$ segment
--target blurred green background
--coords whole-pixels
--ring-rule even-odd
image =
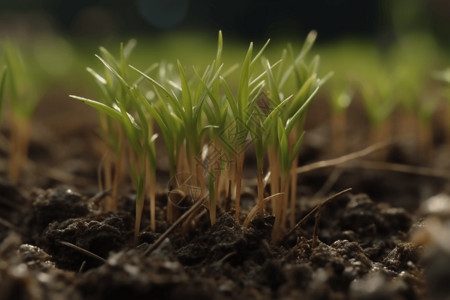
[[[190,0],[137,0],[133,1],[115,0],[23,0],[11,1],[1,0],[0,5],[1,31],[24,30],[24,23],[35,21],[34,25],[28,29],[33,31],[50,27],[62,34],[74,37],[97,38],[103,40],[111,37],[132,35],[159,36],[182,30],[199,31],[214,35],[220,28],[228,34],[244,40],[264,40],[269,37],[295,37],[305,34],[313,29],[319,31],[323,41],[333,40],[348,36],[371,38],[379,43],[389,43],[406,32],[413,30],[426,30],[435,36],[442,43],[448,45],[450,29],[450,3],[446,0],[364,0],[324,0],[312,1],[282,0],[278,1],[262,0],[232,0],[226,1]]]
[[[348,114],[347,109],[358,105],[365,113],[365,120],[372,128],[378,128],[399,111],[405,111],[424,125],[424,132],[434,130],[432,123],[436,116],[448,111],[448,88],[442,78],[450,63],[450,0],[327,0],[309,1],[287,0],[274,1],[264,0],[193,1],[185,0],[138,0],[134,1],[114,0],[21,0],[11,1],[1,0],[0,5],[0,44],[8,40],[18,44],[30,71],[40,86],[38,90],[44,100],[67,99],[67,94],[79,94],[95,97],[96,91],[90,76],[85,72],[86,65],[97,69],[101,64],[94,56],[100,46],[104,46],[114,54],[118,54],[119,44],[135,37],[139,43],[130,61],[141,69],[162,60],[173,62],[178,58],[186,65],[197,64],[204,67],[214,56],[218,31],[222,29],[224,36],[224,60],[228,65],[241,62],[250,41],[254,41],[259,48],[269,37],[272,43],[264,54],[275,61],[288,41],[298,50],[309,30],[318,30],[318,40],[312,52],[321,55],[321,75],[333,71],[334,75],[322,91],[318,103],[322,110],[326,106],[330,113],[316,119],[317,124],[334,116]],[[64,110],[71,105],[69,100],[55,105],[39,104],[38,111],[41,115]]]

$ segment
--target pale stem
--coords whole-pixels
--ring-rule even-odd
[[[259,218],[260,216],[261,220],[264,216],[264,187],[263,178],[264,176],[262,167],[258,167],[257,174],[257,187],[258,199],[257,201]]]
[[[284,232],[286,224],[288,208],[288,201],[289,197],[288,197],[290,185],[290,176],[289,171],[286,173],[281,175],[281,189],[282,197],[281,195],[282,201],[282,205],[283,203],[281,214],[281,228],[283,232]]]
[[[100,191],[104,191],[112,188],[112,177],[111,175],[112,171],[111,150],[105,143],[104,145],[104,154],[103,158],[99,167],[99,178],[98,182]]]
[[[278,244],[284,236],[285,232],[286,215],[287,205],[287,194],[289,190],[289,185],[290,181],[289,174],[283,174],[281,180],[281,184],[282,188],[280,197],[275,200],[276,204],[275,215],[275,221],[272,234],[272,241],[274,244]]]
[[[219,199],[220,195],[220,189],[219,191],[220,183],[221,172],[220,167],[220,162],[216,162],[216,167],[214,171],[215,175],[214,176],[214,201],[212,201],[212,204],[210,208],[210,213],[211,225],[214,225],[216,221],[216,215],[217,203]]]
[[[332,148],[335,155],[340,155],[344,153],[345,152],[346,144],[346,111],[342,111],[344,112],[337,112],[333,113],[331,121],[332,121],[332,138],[333,144]]]
[[[27,155],[29,143],[30,131],[30,122],[21,118],[13,116],[11,122],[11,138],[10,161],[8,173],[8,177],[12,182],[16,182],[19,180],[23,166],[27,160]]]
[[[140,231],[140,227],[143,210],[145,197],[145,193],[144,193],[141,191],[140,195],[135,195],[137,196],[136,201],[136,209],[135,222],[134,237],[135,243],[137,243],[138,237],[138,235]]]
[[[424,159],[428,159],[432,157],[433,153],[433,136],[431,126],[431,125],[428,121],[427,123],[423,120],[417,120],[418,124],[417,126],[418,128],[418,137],[420,148],[420,156]]]
[[[126,155],[125,154],[125,147],[124,134],[122,130],[120,130],[119,133],[119,151],[116,155],[115,160],[115,167],[113,179],[112,184],[112,188],[110,200],[108,207],[109,212],[110,211],[115,211],[117,208],[118,189],[121,181],[122,177],[123,162]]]
[[[170,189],[174,190],[178,188],[177,181],[177,175],[186,173],[187,169],[185,146],[181,146],[177,152],[178,153],[177,158],[176,173],[174,174],[170,180],[170,183],[175,186],[169,186],[167,208],[167,219],[169,223],[173,223],[176,219],[177,213],[178,208],[177,208],[175,203],[172,202],[169,196],[170,192]]]
[[[150,163],[148,159],[146,159],[146,169],[145,169],[147,181],[147,189],[146,187],[148,196],[149,194],[150,208],[150,219],[151,229],[154,233],[156,230],[156,181],[155,170],[154,166],[153,168],[148,164]]]
[[[235,217],[237,222],[239,223],[240,217],[240,207],[241,189],[242,185],[243,167],[245,155],[243,151],[237,155],[236,168],[236,183],[235,181],[236,187],[235,208]]]
[[[378,124],[378,126],[376,126],[372,125],[371,130],[370,137],[370,141],[369,141],[371,145],[376,144],[377,144],[388,141],[388,140],[392,139],[392,130],[393,128],[392,123],[392,119],[388,117],[382,124]],[[374,154],[374,157],[381,160],[385,159],[388,153],[389,148],[385,148],[381,150]]]
[[[280,193],[280,172],[279,161],[277,156],[277,152],[274,148],[270,148],[268,152],[268,157],[270,173],[270,181],[271,193],[272,195]],[[276,201],[272,201],[272,209],[275,213],[275,207],[278,200]]]
[[[296,171],[298,163],[298,156],[296,156],[291,167],[290,174],[291,181],[290,188],[290,217],[289,221],[290,227],[291,228],[296,225],[295,224],[295,218],[296,214],[295,213],[296,209],[297,195],[297,185],[298,175]]]
[[[205,182],[203,174],[204,170],[203,169],[203,165],[199,162],[201,161],[201,157],[200,156],[199,160],[194,159],[193,162],[194,160],[196,175],[196,183],[200,188],[200,193],[199,197],[201,197],[206,194],[206,189]]]

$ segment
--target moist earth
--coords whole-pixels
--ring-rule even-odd
[[[278,246],[271,243],[272,216],[256,218],[248,228],[238,224],[230,213],[220,213],[215,225],[210,226],[207,214],[200,212],[193,228],[174,230],[153,252],[146,251],[169,225],[159,222],[157,234],[144,229],[135,243],[133,235],[134,211],[127,210],[105,213],[98,207],[99,203],[70,189],[62,187],[43,190],[35,190],[26,197],[13,185],[0,180],[1,223],[0,228],[0,299],[243,299],[447,299],[430,297],[444,288],[439,286],[430,291],[426,280],[442,280],[442,274],[427,274],[427,266],[436,262],[422,260],[424,247],[410,241],[412,229],[418,226],[418,219],[404,208],[392,206],[384,202],[376,203],[366,194],[346,194],[332,201],[321,210],[317,238],[313,237],[315,220],[311,218],[301,228],[287,236]],[[305,216],[314,206],[312,201],[304,201],[302,212]],[[120,207],[128,207],[132,197],[122,197]],[[448,255],[442,254],[440,258],[448,264]],[[162,194],[158,205],[164,205],[164,198]]]
[[[379,170],[373,171],[354,168],[339,168],[314,171],[300,175],[297,222],[329,195],[350,187],[352,191],[328,203],[321,210],[319,219],[312,217],[277,245],[270,242],[274,217],[255,218],[248,228],[234,220],[233,210],[219,211],[216,225],[210,226],[206,211],[199,211],[194,225],[177,227],[153,252],[148,250],[171,225],[163,221],[168,196],[158,191],[156,232],[149,231],[148,208],[145,208],[140,236],[134,238],[134,191],[121,190],[117,212],[106,212],[102,209],[104,198],[97,188],[97,169],[101,154],[95,153],[98,148],[98,137],[91,131],[95,126],[81,117],[82,126],[76,126],[72,116],[87,115],[91,110],[76,111],[84,106],[78,106],[69,112],[72,120],[61,115],[67,124],[47,126],[53,131],[42,130],[32,135],[29,155],[33,163],[27,163],[21,182],[15,185],[8,182],[4,173],[0,174],[0,300],[33,299],[258,299],[450,299],[450,236],[450,187],[447,179]],[[309,141],[307,137],[302,152],[302,163],[318,161],[327,156],[327,144]],[[255,187],[246,186],[241,206],[244,212],[254,205]],[[437,212],[422,208],[424,200],[441,192]],[[448,167],[448,148],[435,154],[436,162],[423,164]],[[417,155],[406,161],[405,150],[390,161],[414,165],[422,157]],[[7,161],[7,152],[0,146],[0,162],[4,171]],[[159,186],[167,186],[168,174],[158,177]],[[54,119],[45,114],[40,120],[44,125]],[[316,221],[318,225],[317,236],[314,229]]]

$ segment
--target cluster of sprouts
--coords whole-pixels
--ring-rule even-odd
[[[341,154],[353,150],[350,140],[346,140],[346,135],[351,127],[345,121],[350,118],[355,119],[347,108],[361,105],[364,112],[363,117],[369,126],[369,138],[365,138],[371,145],[388,140],[407,139],[414,142],[422,157],[428,159],[433,157],[432,148],[434,141],[433,119],[437,119],[448,105],[437,85],[436,78],[442,79],[444,72],[433,72],[436,68],[441,68],[445,58],[433,38],[425,34],[409,34],[401,37],[393,44],[383,48],[360,41],[343,41],[332,47],[328,47],[321,52],[327,69],[335,70],[335,75],[326,88],[325,97],[330,100],[333,143],[334,154]]]
[[[15,182],[19,180],[22,170],[28,159],[27,155],[30,136],[30,125],[33,114],[40,99],[41,93],[43,86],[38,77],[29,69],[29,61],[22,54],[18,45],[10,41],[3,41],[0,51],[0,61],[4,60],[5,64],[0,70],[0,107],[4,107],[4,99],[8,100],[6,104],[9,109],[9,116],[8,120],[10,131],[10,136],[8,177],[10,181]]]
[[[101,131],[108,149],[102,162],[103,187],[113,190],[106,208],[113,210],[116,206],[117,186],[124,175],[124,168],[128,165],[136,192],[136,219],[135,234],[139,232],[145,198],[150,200],[150,229],[156,230],[155,179],[157,154],[155,148],[157,141],[163,139],[169,162],[171,178],[167,206],[167,221],[174,222],[179,215],[179,204],[189,196],[193,202],[207,195],[210,221],[214,225],[218,205],[227,206],[229,201],[234,201],[234,212],[237,221],[248,225],[252,218],[271,212],[275,215],[273,241],[278,242],[282,238],[288,227],[294,227],[295,217],[297,176],[295,170],[304,132],[303,128],[307,109],[325,79],[317,76],[319,61],[317,56],[308,62],[307,55],[316,37],[315,31],[309,34],[299,54],[295,54],[291,46],[285,49],[277,62],[271,62],[262,55],[268,43],[256,52],[251,42],[242,64],[228,67],[222,62],[223,40],[219,31],[217,54],[213,61],[203,70],[187,68],[179,61],[174,65],[166,63],[153,64],[143,71],[127,63],[136,42],[132,41],[121,47],[119,57],[115,57],[102,47],[98,56],[104,68],[101,73],[88,68],[101,90],[101,98],[94,100],[77,96],[70,96],[99,110]],[[243,216],[240,208],[244,163],[248,147],[253,147],[257,165],[257,199],[255,207],[248,215]],[[270,185],[271,196],[265,194],[265,185]],[[189,191],[183,187],[187,180],[190,187]],[[237,86],[231,79],[238,76]],[[265,205],[270,200],[271,206]]]

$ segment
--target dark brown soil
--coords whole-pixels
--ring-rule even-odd
[[[390,299],[422,299],[426,297],[424,270],[420,260],[421,249],[408,241],[410,228],[416,220],[404,208],[396,208],[384,203],[376,204],[365,194],[342,196],[324,208],[320,222],[318,244],[312,247],[313,219],[278,246],[270,244],[273,216],[254,221],[249,228],[242,227],[227,213],[221,213],[215,226],[209,227],[206,216],[198,221],[197,226],[186,234],[176,231],[151,253],[146,256],[145,251],[159,235],[143,231],[136,247],[133,242],[133,212],[104,213],[94,209],[95,205],[82,195],[65,188],[37,190],[28,197],[23,197],[15,187],[5,182],[1,182],[2,225],[0,232],[2,238],[0,268],[0,299],[121,299],[246,299],[250,297],[257,299]],[[61,242],[68,242],[104,258],[106,262],[92,257]]]
[[[450,254],[449,222],[449,201],[447,197],[447,213],[435,217],[423,214],[423,200],[449,188],[445,180],[416,175],[345,168],[332,180],[333,171],[328,169],[305,174],[299,181],[299,220],[329,195],[348,187],[353,187],[352,194],[346,194],[328,203],[321,211],[318,230],[318,241],[314,239],[314,216],[277,246],[271,243],[272,216],[254,220],[248,228],[237,223],[230,212],[219,211],[217,223],[211,227],[206,213],[201,213],[189,230],[177,228],[153,252],[146,251],[170,225],[159,219],[156,234],[148,231],[148,219],[144,218],[142,231],[136,244],[133,237],[134,219],[134,196],[132,191],[122,190],[118,211],[114,213],[102,211],[102,200],[97,194],[96,181],[97,155],[87,154],[94,146],[93,132],[77,128],[58,137],[44,134],[31,142],[31,153],[34,163],[28,166],[22,182],[16,186],[0,178],[0,299],[207,299],[450,299]],[[434,223],[445,235],[437,236],[423,230],[423,219],[441,220]],[[313,146],[306,144],[303,156],[315,160],[321,156]],[[162,192],[158,198],[159,209],[163,212],[167,199]],[[243,209],[253,206],[252,197],[243,197]]]

